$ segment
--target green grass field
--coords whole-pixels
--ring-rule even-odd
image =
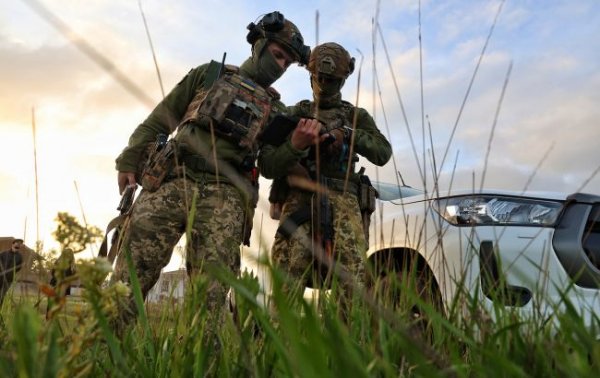
[[[201,279],[194,281],[196,295],[175,306],[171,301],[148,305],[137,323],[120,335],[115,334],[110,325],[116,314],[116,305],[128,289],[118,285],[105,287],[101,285],[107,273],[105,264],[93,261],[81,263],[78,270],[86,289],[82,297],[53,298],[57,303],[49,319],[45,319],[46,299],[42,297],[13,298],[6,301],[2,310],[4,325],[0,327],[0,376],[5,377],[191,377],[208,376],[239,377],[394,377],[399,376],[574,377],[597,376],[600,362],[600,345],[593,332],[583,326],[582,319],[571,310],[557,316],[560,332],[546,326],[539,319],[521,320],[503,308],[498,308],[493,324],[478,308],[476,298],[470,298],[472,313],[460,318],[447,311],[443,313],[430,303],[423,302],[411,294],[412,285],[402,282],[392,282],[394,296],[365,289],[356,291],[348,306],[339,306],[340,299],[335,290],[319,302],[317,307],[304,301],[300,295],[282,293],[283,276],[274,271],[274,286],[270,309],[263,309],[256,300],[258,285],[251,277],[234,278],[227,272],[211,272],[210,278],[226,281],[236,292],[237,313],[235,319],[226,308],[221,314],[207,314],[203,299],[208,280]],[[417,318],[410,310],[416,304],[420,305],[423,314]]]

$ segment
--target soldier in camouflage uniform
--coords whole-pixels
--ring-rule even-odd
[[[168,264],[174,247],[184,232],[190,231],[186,249],[186,265],[189,276],[196,276],[212,266],[228,268],[237,275],[240,265],[240,244],[248,240],[258,193],[257,173],[255,162],[259,146],[256,136],[273,115],[285,109],[272,85],[292,63],[307,64],[310,48],[304,45],[303,37],[295,25],[278,12],[266,14],[257,24],[249,23],[247,39],[252,46],[252,55],[238,67],[226,65],[214,61],[191,70],[134,131],[127,146],[116,160],[119,190],[122,194],[127,186],[142,184],[143,189],[134,203],[113,279],[129,282],[129,273],[124,255],[130,252],[144,298],[157,281],[162,268]],[[168,135],[177,130],[173,165],[160,185],[151,185],[147,190],[144,184],[145,174],[140,175],[138,168],[145,158],[144,153],[160,134]],[[209,283],[206,301],[209,314],[218,314],[224,306],[228,288],[214,279]],[[132,298],[130,302],[121,312],[122,321],[117,326],[129,323],[136,316]]]
[[[322,122],[320,129],[313,129],[311,137],[307,138],[308,144],[301,144],[294,138],[300,125],[288,140],[279,146],[264,145],[258,160],[261,172],[265,177],[274,179],[270,200],[276,207],[278,202],[282,202],[279,228],[271,251],[273,264],[286,272],[300,283],[300,291],[306,286],[319,287],[331,276],[332,267],[339,267],[350,275],[337,280],[346,294],[350,295],[353,283],[364,284],[364,267],[367,242],[361,218],[363,208],[360,204],[361,190],[370,190],[361,185],[361,174],[355,172],[355,163],[358,159],[357,153],[380,167],[388,161],[392,152],[390,144],[378,129],[373,119],[366,110],[342,100],[341,89],[354,67],[354,60],[343,47],[335,43],[325,43],[313,48],[308,66],[314,101],[304,100],[289,108],[288,113],[293,116],[317,119]],[[333,226],[333,235],[329,234],[329,247],[325,235],[327,231],[322,228],[328,223]],[[329,218],[325,222],[315,220],[316,216]],[[323,199],[328,200],[329,212],[323,205]],[[277,217],[278,210],[271,213]]]

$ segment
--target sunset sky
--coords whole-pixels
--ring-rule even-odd
[[[191,68],[227,54],[227,63],[238,65],[250,54],[250,46],[245,40],[247,25],[263,14],[278,9],[303,32],[306,44],[315,46],[318,10],[318,42],[335,41],[345,46],[361,65],[348,80],[343,90],[344,98],[369,110],[394,147],[394,161],[377,170],[369,163],[361,160],[371,177],[393,182],[396,168],[408,185],[423,188],[418,168],[426,155],[427,171],[431,171],[431,142],[437,166],[446,155],[441,180],[447,186],[457,157],[453,188],[479,186],[488,156],[484,187],[569,192],[579,191],[600,194],[600,4],[597,0],[561,1],[505,1],[473,83],[469,87],[501,1],[420,1],[413,0],[263,1],[172,1],[142,0],[142,6],[150,32],[165,91],[169,91]],[[38,235],[48,249],[56,246],[51,236],[57,212],[66,211],[102,229],[117,213],[118,193],[114,160],[126,144],[130,134],[163,97],[138,1],[78,0],[16,0],[0,2],[0,130],[3,141],[0,175],[0,236],[22,237],[32,247]],[[307,70],[294,65],[274,86],[281,92],[283,101],[290,105],[311,95]],[[33,109],[36,123],[39,214],[37,218],[32,123]],[[270,183],[263,181],[259,210],[267,210],[266,192]],[[511,62],[512,68],[495,124],[495,117]],[[379,23],[383,37],[373,31],[373,19]],[[423,136],[423,123],[433,134]],[[461,111],[466,92],[470,95]],[[92,47],[95,58],[85,48]]]

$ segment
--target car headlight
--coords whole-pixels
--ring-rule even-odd
[[[551,226],[556,222],[562,208],[562,203],[560,202],[521,198],[479,195],[454,197],[437,200],[435,208],[445,220],[454,225],[517,225],[540,226]]]

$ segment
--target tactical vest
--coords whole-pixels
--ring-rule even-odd
[[[325,109],[321,108],[317,110],[316,103],[307,100],[303,100],[297,104],[299,111],[298,116],[308,116],[317,118],[325,123],[324,127],[322,128],[321,132],[328,132],[334,129],[345,126],[352,129],[355,109],[354,105],[346,101],[342,101],[340,106]],[[325,165],[331,164],[339,170],[335,176],[341,175],[343,177],[346,171],[346,163],[349,161],[351,165],[350,172],[355,172],[355,164],[358,159],[356,152],[354,152],[351,158],[339,156],[328,156],[327,159],[321,159],[321,165],[323,169]],[[308,159],[302,163],[304,166],[314,164],[314,153],[310,153]]]
[[[215,134],[236,143],[241,147],[254,152],[257,150],[257,139],[267,122],[272,106],[271,102],[272,96],[262,87],[251,80],[238,74],[238,68],[233,66],[225,66],[225,72],[210,84],[211,78],[207,78],[205,85],[198,91],[189,105],[180,125],[194,122],[210,130],[214,130]]]

